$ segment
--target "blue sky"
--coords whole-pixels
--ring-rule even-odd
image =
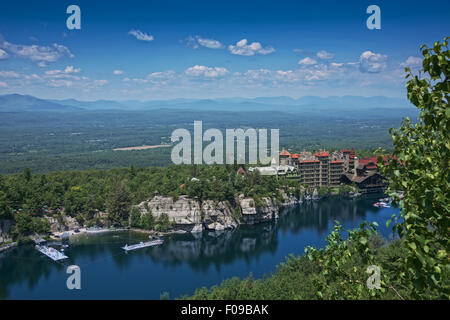
[[[403,66],[419,67],[420,44],[430,44],[450,35],[450,3],[446,1],[300,1],[186,1],[39,1],[3,0],[0,4],[0,94],[15,93],[30,94],[45,98],[92,100],[101,99],[130,100],[144,100],[178,98],[253,97],[259,96],[352,95],[405,97]],[[76,3],[81,9],[81,30],[68,30],[66,26],[66,7]],[[366,8],[373,3],[381,8],[381,30],[369,30],[366,26]]]

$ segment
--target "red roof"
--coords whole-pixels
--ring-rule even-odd
[[[291,154],[291,158],[299,158],[299,154]]]
[[[242,174],[247,175],[246,171],[241,167],[237,170],[237,174],[238,173]]]
[[[318,153],[315,153],[315,156],[318,157],[329,157],[329,154],[327,152],[323,151],[322,151]]]
[[[372,163],[372,164],[376,165],[377,163],[377,158],[376,156],[374,157],[368,157],[360,159],[359,162],[361,164],[368,165]]]
[[[283,150],[280,154],[282,156],[290,156],[290,154],[287,150]]]
[[[377,156],[373,156],[371,157],[366,157],[359,160],[359,163],[365,165],[367,169],[373,169],[377,168],[378,164],[377,163],[378,161],[378,157]],[[385,164],[389,163],[388,162],[388,158],[395,159],[396,159],[396,157],[390,156],[384,156],[383,159]]]
[[[299,163],[310,163],[321,162],[318,160],[307,160],[303,161],[299,161]]]
[[[343,161],[339,161],[335,160],[337,161],[331,161],[330,163],[332,164],[343,163]]]
[[[342,152],[345,153],[349,153],[352,152],[348,149],[343,149]]]

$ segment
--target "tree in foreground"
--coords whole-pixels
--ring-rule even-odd
[[[413,298],[426,298],[430,291],[437,292],[440,298],[449,299],[449,277],[450,273],[449,254],[450,220],[450,136],[449,80],[450,70],[448,44],[448,37],[441,43],[436,41],[432,48],[422,46],[423,68],[418,75],[413,75],[410,69],[406,68],[408,98],[421,112],[417,122],[413,123],[406,117],[399,129],[390,129],[395,149],[392,157],[385,163],[386,157],[379,157],[378,162],[383,172],[390,180],[389,190],[401,207],[400,217],[395,217],[396,223],[394,229],[406,245],[408,251],[399,274],[403,284],[411,290]]]

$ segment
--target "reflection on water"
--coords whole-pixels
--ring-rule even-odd
[[[165,239],[165,243],[161,246],[137,250],[129,253],[124,253],[120,246],[146,240],[146,234],[127,232],[87,235],[82,235],[72,240],[66,253],[70,258],[63,263],[56,263],[41,255],[31,246],[25,246],[0,253],[0,298],[134,298],[141,299],[145,298],[158,299],[161,292],[166,291],[177,294],[192,292],[195,288],[219,283],[222,279],[234,276],[245,277],[250,271],[257,277],[269,272],[289,253],[301,254],[305,245],[324,246],[324,239],[336,219],[347,228],[355,227],[364,220],[377,221],[380,225],[384,225],[385,219],[399,210],[394,208],[388,209],[373,208],[372,204],[376,197],[350,200],[338,199],[326,199],[316,202],[311,202],[283,210],[279,219],[275,222],[251,226],[242,226],[235,230],[219,232],[207,231],[195,235],[191,234],[173,235]],[[65,267],[74,263],[81,267],[83,280],[89,279],[93,287],[83,290],[78,296],[65,289]],[[123,295],[108,290],[106,276],[114,278]],[[389,236],[389,231],[381,226],[381,233],[385,236]]]

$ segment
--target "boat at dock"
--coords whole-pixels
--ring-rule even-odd
[[[36,245],[35,247],[38,251],[42,253],[54,261],[57,261],[69,258],[61,252],[51,247]]]
[[[391,208],[391,207],[388,203],[381,201],[379,202],[377,202],[373,204],[374,207],[383,208]]]
[[[147,247],[155,246],[157,245],[161,245],[163,242],[163,240],[157,239],[159,240],[154,240],[146,242],[140,242],[140,243],[128,246],[127,244],[123,247],[121,248],[127,252],[130,251]]]

